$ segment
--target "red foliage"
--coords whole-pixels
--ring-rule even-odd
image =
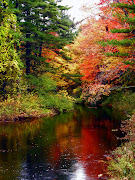
[[[81,72],[84,76],[83,75],[82,80],[93,81],[94,81],[99,71],[99,59],[98,59],[96,54],[92,53],[90,53],[85,59],[81,65],[80,63],[80,68]]]
[[[52,32],[48,33],[51,34],[57,37],[59,37],[59,34],[56,32]]]

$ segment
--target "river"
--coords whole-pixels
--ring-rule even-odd
[[[99,180],[98,176],[104,173],[103,162],[113,149],[118,146],[120,142],[117,138],[120,134],[120,132],[116,130],[120,127],[120,123],[121,117],[119,113],[108,109],[96,108],[90,108],[81,106],[77,106],[73,112],[65,113],[60,114],[53,117],[30,120],[23,122],[9,123],[0,125],[0,179],[5,180],[75,180]]]

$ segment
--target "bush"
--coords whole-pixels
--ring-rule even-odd
[[[45,108],[51,109],[55,109],[58,112],[68,111],[73,110],[74,106],[74,98],[73,98],[67,94],[69,93],[65,90],[57,92],[56,91],[56,82],[52,79],[49,76],[45,75],[40,76],[37,78],[31,75],[29,75],[29,81],[30,87],[33,91],[39,95],[43,110]]]
[[[51,115],[55,111],[59,112],[70,111],[74,109],[74,98],[73,98],[67,94],[69,93],[65,90],[57,92],[56,91],[56,84],[54,80],[45,75],[43,75],[37,78],[31,75],[29,75],[29,90],[33,92],[29,93],[24,91],[23,94],[19,95],[15,97],[9,97],[5,100],[0,103],[0,120],[12,120],[29,117],[38,117],[45,116],[51,113]]]
[[[65,90],[61,91],[60,91],[56,94],[47,94],[44,96],[39,97],[41,98],[42,106],[43,104],[45,108],[53,108],[57,111],[61,112],[66,111],[70,111],[74,109],[74,103],[75,99],[73,97],[69,96],[67,91]]]
[[[121,92],[121,91],[119,92],[113,93],[101,104],[104,106],[111,104],[114,109],[118,109],[125,112],[127,115],[127,113],[132,114],[132,113],[135,108],[135,93],[131,92],[133,91]]]
[[[113,158],[109,163],[108,169],[108,173],[111,177],[112,178],[117,180],[117,179],[121,180],[125,179],[126,180],[133,180],[135,176],[135,134],[134,136],[135,128],[135,112],[130,119],[126,121],[122,127],[122,129],[125,133],[126,131],[126,135],[124,139],[126,139],[128,140],[125,144],[120,147],[119,147],[113,152],[114,156],[114,160]]]
[[[54,114],[54,111],[61,112],[66,111],[70,111],[74,109],[74,98],[70,97],[66,91],[60,91],[56,94],[49,94],[49,93],[43,96],[34,95],[31,93],[24,95],[19,95],[15,97],[9,97],[8,99],[1,102],[0,103],[0,120],[2,121],[6,121],[4,120],[10,121],[19,120],[20,118],[39,117],[46,116],[50,114]]]
[[[4,121],[7,120],[13,120],[21,118],[32,117],[38,117],[48,115],[50,113],[52,113],[47,109],[42,109],[41,103],[39,97],[35,95],[31,94],[26,94],[28,95],[19,95],[15,97],[10,98],[10,96],[8,99],[1,102],[0,103],[0,120]]]
[[[35,92],[41,95],[45,95],[46,93],[55,91],[56,89],[56,82],[48,76],[44,74],[42,76],[36,77],[32,75],[28,75],[27,77],[28,79],[28,83],[29,89],[35,93]]]
[[[125,143],[124,146],[120,147],[119,147],[115,150],[113,154],[114,154],[115,158],[110,161],[109,164],[108,169],[108,173],[112,178],[118,180],[116,179],[122,180],[124,179],[131,180],[129,179],[133,180],[135,176],[135,168],[134,151],[132,145],[129,143]]]

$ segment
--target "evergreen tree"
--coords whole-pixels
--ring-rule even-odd
[[[134,1],[126,2],[121,3],[119,0],[114,0],[112,4],[111,4],[113,8],[113,12],[116,12],[113,14],[116,18],[124,26],[119,29],[115,28],[110,30],[113,34],[118,33],[122,35],[121,38],[123,35],[123,39],[121,40],[114,39],[103,42],[103,45],[111,45],[115,47],[122,47],[123,51],[128,51],[125,53],[117,51],[115,52],[107,53],[108,56],[117,56],[123,58],[123,63],[125,63],[125,65],[131,65],[124,71],[120,77],[122,79],[120,80],[123,84],[130,85],[134,85],[135,80],[134,82],[135,73],[134,69],[135,63],[135,47],[134,49],[135,41],[135,17],[134,19],[135,13],[135,6]],[[122,11],[119,11],[120,10]]]
[[[134,1],[132,1],[132,4],[127,2],[125,3],[120,3],[120,1],[118,0],[114,0],[114,4],[113,2],[112,7],[116,8],[120,8],[123,12],[124,13],[120,13],[119,11],[113,9],[114,13],[115,12],[114,16],[116,16],[123,25],[123,28],[119,29],[115,28],[116,29],[111,29],[111,32],[114,33],[123,33],[124,35],[124,39],[122,40],[107,40],[109,41],[102,43],[105,45],[123,46],[124,47],[132,47],[133,51],[132,58],[133,62],[135,57],[134,51],[135,37],[135,17],[134,19],[135,12],[135,8]],[[131,55],[131,54],[120,53],[116,53],[116,55],[132,56]],[[115,53],[110,54],[113,55],[115,55]]]
[[[42,48],[43,46],[48,47],[54,49],[60,48],[69,42],[69,39],[71,42],[71,38],[70,34],[72,35],[71,27],[73,23],[68,18],[63,16],[63,11],[68,10],[68,8],[63,6],[58,6],[56,2],[53,0],[26,0],[28,1],[22,0],[9,0],[9,6],[17,16],[19,24],[21,28],[22,34],[23,32],[22,47],[24,52],[22,58],[26,60],[25,64],[26,66],[26,74],[29,74],[31,72],[31,68],[33,69],[37,67],[37,65],[40,65],[40,61],[43,59],[42,56]]]

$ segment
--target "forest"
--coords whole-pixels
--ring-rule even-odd
[[[128,150],[127,157],[123,156],[125,152],[119,149],[115,152],[116,159],[121,152],[121,158],[118,163],[113,159],[109,170],[112,176],[118,175],[129,179],[133,179],[135,169],[134,152],[135,138],[134,134],[135,128],[135,0],[101,0],[92,7],[83,5],[83,10],[92,13],[83,23],[79,24],[79,28],[76,27],[77,23],[74,22],[67,13],[70,8],[66,6],[59,5],[58,1],[52,0],[0,0],[0,122],[9,122],[21,121],[26,118],[35,118],[54,115],[57,113],[73,111],[75,104],[86,104],[90,106],[106,106],[124,112],[125,116],[130,116],[129,120],[125,121],[124,131],[126,131],[128,142],[125,146]],[[117,164],[123,168],[123,162],[127,162],[124,168],[123,172],[117,172]],[[97,8],[99,11],[93,11],[93,8]]]

